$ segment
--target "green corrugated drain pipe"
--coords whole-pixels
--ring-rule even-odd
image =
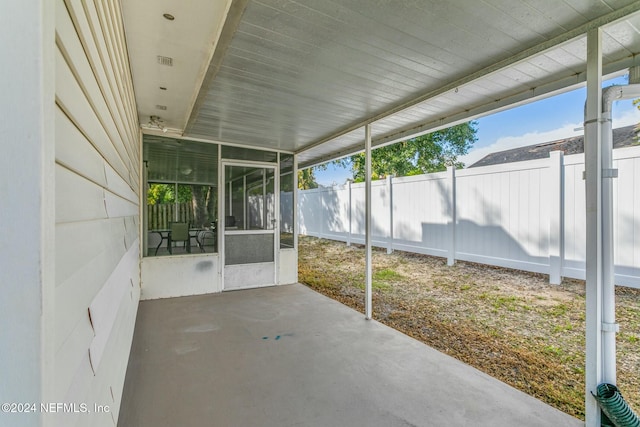
[[[602,410],[608,419],[612,422],[615,427],[640,427],[640,420],[638,417],[625,401],[616,386],[604,383],[597,386],[597,394],[592,394],[597,401]],[[602,426],[609,425],[603,417]]]

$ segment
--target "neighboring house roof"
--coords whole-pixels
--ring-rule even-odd
[[[490,154],[468,167],[476,167],[515,162],[544,158],[548,158],[551,151],[563,151],[565,155],[584,153],[584,135],[574,137],[557,140],[503,151]],[[634,125],[618,128],[613,130],[613,149],[630,146],[638,144],[637,133]]]

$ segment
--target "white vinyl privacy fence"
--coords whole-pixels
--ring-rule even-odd
[[[411,177],[389,178],[372,183],[372,239],[375,246],[445,257],[453,264],[454,260],[462,260],[549,274],[551,283],[559,283],[561,276],[584,279],[586,247],[584,159],[584,154],[563,156],[561,152],[551,152],[551,158],[438,173]],[[614,179],[614,208],[616,284],[640,288],[640,146],[614,150],[614,167],[618,169],[618,178]],[[298,209],[300,234],[347,242],[364,243],[365,195],[364,184],[348,184],[344,186],[300,191]]]

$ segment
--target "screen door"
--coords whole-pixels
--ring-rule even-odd
[[[224,275],[224,290],[230,290],[273,285],[276,281],[276,250],[278,231],[277,169],[275,165],[234,162],[232,163],[223,163],[224,169],[223,209],[224,217],[219,219],[219,227],[223,231]]]

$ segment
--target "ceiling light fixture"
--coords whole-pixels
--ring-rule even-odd
[[[165,134],[168,130],[164,125],[162,120],[159,116],[155,115],[151,115],[149,121],[148,126],[152,127],[156,127],[161,130]]]
[[[176,18],[174,16],[168,13],[164,13],[163,16],[166,19],[170,21],[172,21]]]

